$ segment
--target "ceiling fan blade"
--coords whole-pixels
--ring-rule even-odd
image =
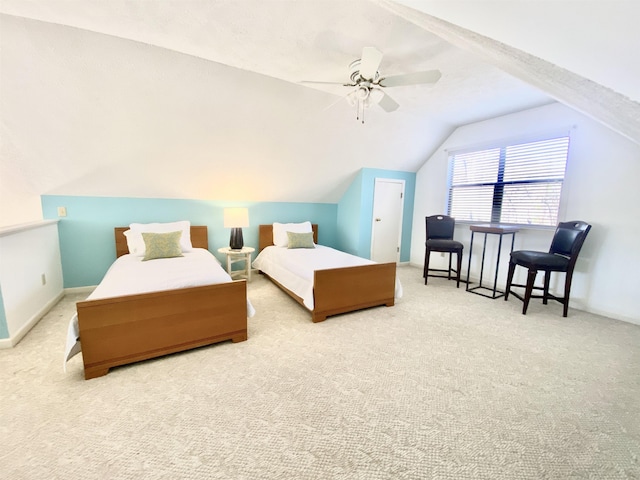
[[[354,84],[350,84],[342,82],[338,82],[318,81],[307,81],[303,80],[298,83],[307,84],[317,84],[332,85],[351,86],[355,86]]]
[[[378,103],[379,106],[388,113],[396,110],[399,108],[399,104],[388,95],[386,93],[382,92],[383,93],[383,97],[381,99]]]
[[[382,52],[381,52],[374,47],[364,47],[362,54],[360,68],[360,76],[366,80],[374,80],[383,56]]]
[[[383,87],[390,87],[423,84],[432,84],[437,82],[441,76],[441,72],[438,70],[430,70],[428,71],[418,72],[387,77],[382,78],[377,84]]]
[[[349,96],[354,92],[350,92],[346,94],[338,97],[337,100],[334,101],[326,107],[321,110],[324,111],[328,110],[337,104],[341,102],[346,99],[349,100]]]

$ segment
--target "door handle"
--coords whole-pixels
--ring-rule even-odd
[[[376,218],[375,220],[376,222],[380,222],[381,220],[381,218]]]

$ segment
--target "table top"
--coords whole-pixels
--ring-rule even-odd
[[[222,247],[218,249],[219,254],[220,253],[229,254],[244,254],[251,253],[255,251],[255,247],[248,247],[246,246],[241,249],[232,249],[229,247]]]
[[[513,225],[508,225],[496,223],[488,223],[486,224],[480,224],[470,225],[470,230],[474,232],[503,234],[506,233],[514,233],[519,231],[520,227]]]

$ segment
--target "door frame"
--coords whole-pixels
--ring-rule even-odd
[[[375,236],[375,206],[376,186],[380,183],[395,183],[400,184],[402,188],[401,193],[400,212],[398,238],[397,241],[396,264],[400,264],[400,259],[402,244],[402,237],[404,214],[404,206],[406,183],[404,179],[396,179],[392,178],[376,177],[374,180],[374,188],[372,204],[371,230],[370,259],[373,259]]]

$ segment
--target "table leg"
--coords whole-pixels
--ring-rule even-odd
[[[247,253],[245,257],[246,270],[247,282],[249,282],[251,277],[251,253]]]
[[[469,291],[469,286],[470,270],[472,254],[474,235],[474,231],[471,232],[471,237],[469,251],[469,256],[467,273],[466,284],[466,291]]]
[[[469,257],[469,266],[467,274],[467,285],[466,290],[489,298],[496,299],[505,294],[497,289],[497,284],[499,272],[500,259],[501,255],[503,240],[503,235],[510,234],[512,235],[511,247],[511,251],[513,251],[515,240],[515,232],[506,232],[504,233],[498,233],[499,237],[499,241],[497,251],[497,255],[493,287],[489,286],[483,286],[482,284],[484,271],[484,265],[486,257],[486,253],[487,233],[485,233],[481,263],[481,268],[479,282],[477,286],[472,288],[469,287],[470,266],[471,264],[472,248],[470,248]],[[484,294],[478,291],[483,289],[491,291],[491,294]],[[474,232],[472,230],[472,242]]]
[[[496,299],[497,284],[499,268],[501,252],[503,235],[501,233],[499,236],[499,241],[497,259],[496,265],[494,282],[493,291],[493,296],[492,298]]]
[[[478,282],[479,287],[482,287],[483,274],[485,258],[486,250],[487,237],[487,233],[484,233],[484,239],[482,256],[481,265],[481,270],[480,274],[479,283]]]

